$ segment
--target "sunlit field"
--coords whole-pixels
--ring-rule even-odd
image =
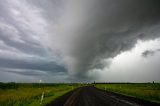
[[[9,84],[0,83],[0,106],[36,106],[45,105],[51,102],[52,101],[56,98],[68,92],[77,87],[77,85],[75,84],[23,84],[7,83]],[[41,104],[41,100],[42,94],[44,91],[44,97],[42,102]]]
[[[142,84],[96,84],[96,88],[97,86],[98,88],[113,92],[114,92],[125,95],[134,97],[145,100],[149,101],[154,102],[160,103],[160,83],[146,83]]]

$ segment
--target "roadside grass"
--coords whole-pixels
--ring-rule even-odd
[[[49,86],[46,84],[41,84],[41,86],[38,85],[40,84],[12,84],[17,87],[9,86],[6,84],[0,84],[0,106],[44,106],[52,101],[56,98],[72,90],[72,89],[77,87],[76,85],[66,84],[50,84]],[[44,98],[42,104],[40,104],[41,100],[42,92],[44,92]],[[73,87],[74,86],[76,87]]]
[[[158,83],[153,83],[155,84],[149,83],[140,83],[136,84],[132,83],[127,83],[129,84],[96,84],[96,87],[102,89],[112,92],[118,93],[123,95],[130,96],[145,100],[153,102],[160,103],[160,84]]]

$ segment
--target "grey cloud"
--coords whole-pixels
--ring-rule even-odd
[[[0,61],[0,67],[7,68],[19,69],[23,69],[38,70],[44,71],[55,72],[53,73],[58,72],[64,72],[67,70],[62,66],[61,66],[56,63],[51,61],[52,62],[41,60],[37,60],[39,59],[35,60],[34,58],[30,58],[29,60],[24,59],[26,60],[11,59],[5,58],[3,58],[1,56]]]
[[[59,22],[59,17],[61,17],[64,11],[64,7],[67,1],[65,0],[44,0],[46,1],[42,0],[37,0],[39,1],[32,0],[28,0],[30,4],[36,6],[40,9],[41,9],[41,12],[46,19],[47,20],[51,22],[49,23],[53,23],[55,24],[59,23],[58,20]]]
[[[160,20],[160,13],[159,15],[160,10],[159,5],[160,7],[160,2],[157,0],[153,1],[153,0],[106,0],[97,1],[89,0],[87,1],[74,1],[76,2],[71,1],[69,6],[65,12],[65,16],[62,16],[63,22],[59,25],[60,31],[53,28],[50,30],[52,33],[56,33],[59,37],[53,36],[55,35],[50,36],[51,40],[57,41],[52,43],[53,49],[57,50],[58,49],[60,53],[62,53],[63,60],[67,67],[69,71],[69,73],[78,76],[87,77],[89,72],[95,69],[103,68],[101,63],[104,59],[108,59],[112,58],[116,56],[122,52],[132,49],[138,40],[146,40],[155,39],[159,37]],[[60,44],[55,49],[55,45]],[[63,44],[58,42],[66,42]]]
[[[39,82],[40,78],[45,84],[45,82],[47,83],[52,82],[50,83],[57,82],[71,82],[67,79],[69,79],[67,73],[65,72],[55,72],[57,73],[51,72],[46,72],[39,70],[22,69],[4,68],[0,68],[0,72],[1,78],[0,76],[0,81],[7,82],[15,81],[16,82]]]
[[[36,36],[35,32],[30,31],[32,30],[27,30],[23,27],[21,26],[24,24],[17,22],[18,18],[17,20],[13,19],[16,18],[10,14],[12,14],[9,10],[10,8],[5,5],[8,5],[6,1],[5,1],[0,4],[1,5],[0,8],[1,8],[0,11],[2,13],[4,13],[0,15],[0,24],[1,22],[0,29],[0,39],[3,40],[4,43],[10,47],[16,48],[17,49],[21,51],[21,52],[33,54],[42,55],[42,56],[46,55],[44,48],[42,48],[42,45],[40,41],[38,41],[34,40],[31,36]],[[23,42],[19,42],[16,40],[14,39],[19,39],[21,41]]]
[[[153,56],[155,53],[160,52],[160,49],[155,49],[157,50],[147,50],[143,52],[142,53],[143,58],[144,57]]]
[[[96,0],[67,0],[53,0],[55,1],[47,0],[48,1],[41,0],[37,1],[33,0],[25,1],[27,0],[16,1],[23,4],[23,6],[14,4],[13,3],[7,4],[9,1],[0,3],[0,12],[5,14],[0,14],[0,22],[4,22],[18,30],[18,39],[23,41],[23,43],[14,40],[7,36],[10,33],[4,33],[5,30],[0,30],[0,39],[8,46],[17,49],[25,54],[32,55],[40,56],[48,58],[51,53],[54,58],[54,54],[58,58],[60,62],[52,62],[48,61],[44,62],[40,61],[32,61],[32,59],[28,61],[5,59],[7,58],[1,58],[0,65],[1,67],[8,68],[38,70],[42,70],[46,71],[51,70],[57,70],[57,73],[62,71],[63,73],[67,69],[70,75],[70,79],[73,80],[77,79],[78,80],[82,79],[85,81],[89,80],[93,80],[96,76],[89,76],[95,69],[102,69],[107,66],[109,67],[111,63],[112,58],[125,51],[131,50],[134,47],[138,40],[147,40],[159,38],[160,18],[160,1],[158,0],[101,0],[100,1]],[[22,11],[22,16],[13,15],[10,10],[10,5],[16,8],[18,7],[24,11]],[[34,37],[38,37],[39,39],[35,41]]]
[[[43,71],[37,70],[21,69],[17,69],[9,68],[0,68],[1,71],[5,72],[12,73],[20,75],[31,76],[43,76],[47,75],[47,73]]]
[[[31,54],[42,55],[42,56],[46,55],[46,52],[40,44],[38,46],[38,43],[35,47],[35,44],[31,43],[32,42],[25,41],[25,43],[17,42],[10,39],[6,36],[7,35],[2,33],[6,30],[1,31],[0,29],[1,36],[0,34],[1,41],[2,39],[4,43],[9,47],[11,47],[17,49],[22,52],[24,53]],[[30,40],[32,40],[31,38]]]
[[[46,42],[41,38],[41,36],[45,36],[46,32],[43,30],[44,28],[43,24],[45,24],[45,20],[43,20],[43,17],[37,17],[41,14],[39,14],[39,10],[32,5],[28,4],[27,1],[23,0],[21,1],[17,0],[13,1],[5,0],[7,1],[0,1],[0,31],[0,41],[1,39],[0,46],[0,68],[7,72],[14,73],[21,75],[28,75],[37,76],[45,73],[49,73],[53,74],[61,72],[65,73],[66,69],[56,61],[55,63],[55,57],[51,49],[45,46]],[[20,12],[18,16],[16,12]],[[25,5],[25,7],[22,6]]]

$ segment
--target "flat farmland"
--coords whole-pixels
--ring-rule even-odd
[[[144,100],[150,101],[153,102],[160,103],[160,83],[126,83],[120,84],[122,83],[109,84],[110,83],[106,84],[95,84],[96,87],[107,91],[116,93],[132,97],[138,98]]]
[[[8,83],[0,83],[0,106],[36,106],[45,105],[50,102],[54,100],[56,98],[66,93],[67,92],[71,91],[72,89],[76,88],[77,85],[65,84],[46,84],[30,83],[26,84]],[[43,100],[41,104],[42,93],[44,92]]]
[[[159,106],[160,102],[160,84],[156,83],[109,83],[101,84],[103,83],[77,84],[79,83],[72,84],[68,83],[64,84],[56,83],[58,84],[48,83],[40,83],[42,84],[36,83],[0,83],[0,106],[118,106],[140,106],[138,105],[145,106]],[[42,94],[43,96],[43,101],[42,98]],[[44,91],[44,96],[43,94]]]

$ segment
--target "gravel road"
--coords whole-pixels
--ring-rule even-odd
[[[158,104],[142,100],[141,100],[131,97],[124,96],[119,94],[113,93],[96,88],[93,86],[84,86],[86,87],[82,87],[75,89],[75,90],[68,93],[58,98],[46,106],[160,106],[160,104]]]

